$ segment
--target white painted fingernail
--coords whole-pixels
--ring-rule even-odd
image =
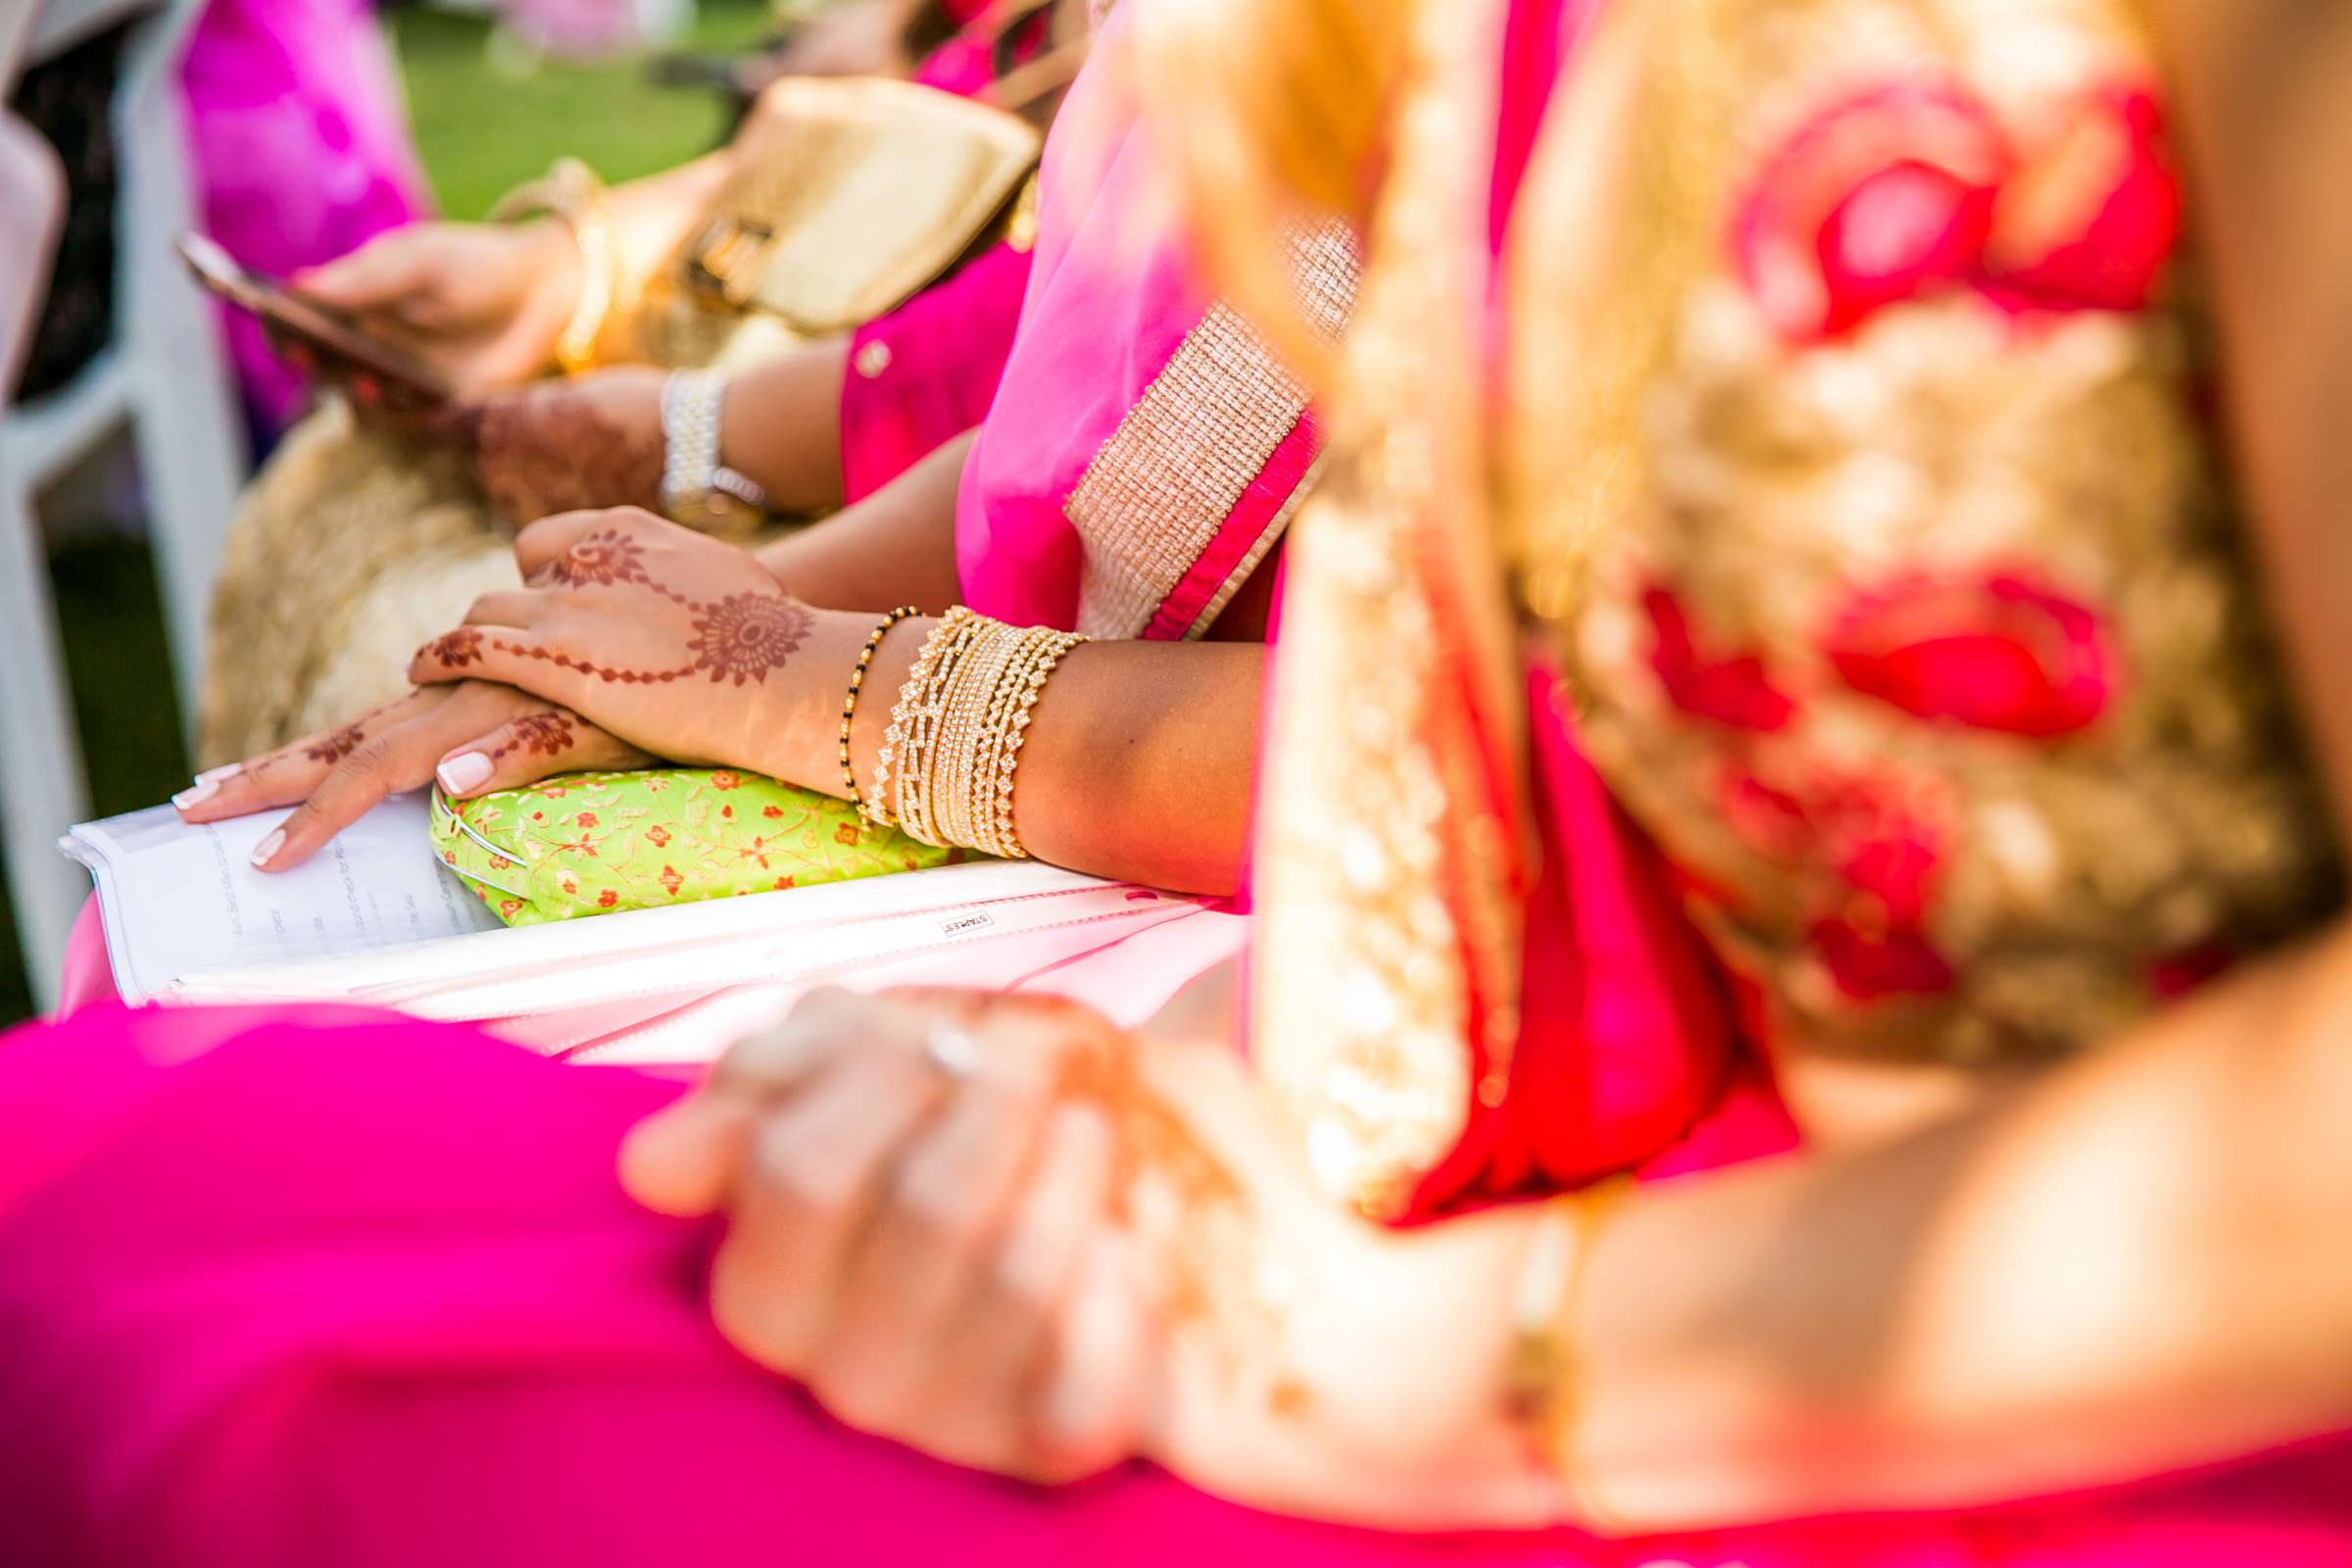
[[[489,779],[493,771],[493,763],[490,758],[480,752],[466,752],[445,760],[436,767],[436,776],[443,790],[450,795],[465,795],[478,788]]]
[[[241,771],[244,764],[240,762],[223,765],[203,771],[195,775],[194,782],[198,784],[218,783]]]
[[[184,811],[198,805],[219,792],[218,782],[199,777],[192,785],[172,797],[172,804],[175,808]]]
[[[257,868],[264,868],[283,845],[286,832],[281,828],[272,831],[255,848],[250,862]]]

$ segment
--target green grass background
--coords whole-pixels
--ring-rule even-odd
[[[653,86],[639,61],[583,66],[549,63],[517,72],[508,51],[492,49],[489,25],[477,19],[409,6],[390,15],[390,26],[404,75],[418,151],[445,215],[478,220],[506,190],[540,173],[560,156],[578,156],[612,182],[670,168],[710,149],[725,132],[728,115],[716,96],[699,89]],[[751,47],[772,26],[769,0],[700,0],[692,32],[675,48],[733,54]]]

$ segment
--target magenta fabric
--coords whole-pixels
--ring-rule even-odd
[[[1045,154],[1037,248],[1012,348],[993,406],[967,463],[958,504],[956,550],[963,599],[981,612],[1015,623],[1074,627],[1078,615],[1083,545],[1063,509],[1090,465],[1213,302],[1182,241],[1166,227],[1167,186],[1116,76],[1125,13],[1114,10],[1058,117]],[[1147,631],[1152,638],[1183,634],[1194,616],[1177,612],[1180,601],[1203,607],[1225,576],[1209,563],[1238,561],[1291,492],[1313,459],[1316,437],[1308,418],[1278,451]]]
[[[376,234],[431,213],[431,201],[411,141],[400,92],[370,0],[211,0],[187,42],[180,76],[202,224],[239,263],[277,277],[343,256]],[[272,355],[259,326],[248,315],[223,309],[223,320],[246,399],[266,428],[280,428],[299,414],[306,387],[301,377]]]
[[[97,1003],[119,1000],[119,993],[113,980],[98,902],[94,896],[85,901],[70,932],[61,968],[56,1016],[69,1017]]]
[[[979,425],[987,416],[1010,347],[1030,270],[1031,253],[999,243],[945,280],[854,333],[839,406],[844,501],[853,504],[886,485],[946,442]]]
[[[1415,1194],[1414,1209],[1422,1215],[1511,1196],[1568,1190],[1629,1170],[1652,1179],[1794,1149],[1797,1135],[1758,1063],[1739,1039],[1714,968],[1680,908],[1666,863],[1623,812],[1577,746],[1556,671],[1539,662],[1527,680],[1533,790],[1543,858],[1525,912],[1521,1031],[1511,1056],[1508,1091],[1493,1108],[1474,1099],[1464,1138]]]
[[[1626,1568],[1656,1562],[1757,1568],[2166,1568],[2256,1561],[2281,1568],[2352,1564],[2341,1499],[2352,1494],[2352,1456],[2328,1446],[2214,1481],[1970,1519],[1846,1522],[1599,1546],[1573,1535],[1418,1541],[1277,1520],[1216,1501],[1144,1466],[1054,1494],[964,1473],[846,1431],[730,1352],[711,1332],[701,1285],[712,1232],[637,1211],[612,1177],[615,1140],[678,1086],[619,1069],[557,1066],[469,1031],[346,1008],[127,1010],[105,1006],[0,1038],[0,1534],[12,1560],[53,1568],[384,1568],[785,1562],[874,1564],[1286,1564],[1286,1568],[1467,1563],[1487,1568]]]

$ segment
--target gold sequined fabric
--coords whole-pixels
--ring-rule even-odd
[[[1965,1062],[2042,1058],[2100,1039],[2230,962],[2303,931],[2336,905],[2339,873],[2203,417],[2192,268],[2173,240],[2161,87],[2129,7],[2116,0],[1683,0],[1620,8],[1576,89],[1586,101],[1548,134],[1531,172],[1511,272],[1519,346],[1512,369],[1507,555],[1524,603],[1577,673],[1585,741],[1616,791],[1683,871],[1699,923],[1764,1000],[1776,1044],[1875,1056]],[[1915,202],[1907,227],[1867,203]]]
[[[1217,535],[1245,494],[1308,411],[1309,390],[1279,359],[1265,338],[1231,304],[1214,302],[1090,463],[1064,508],[1083,545],[1079,630],[1097,638],[1135,638]],[[1298,309],[1318,341],[1336,342],[1354,308],[1359,263],[1353,237],[1344,223],[1328,222],[1303,228],[1288,239],[1286,257]],[[1301,482],[1289,505],[1277,509],[1242,564],[1196,618],[1194,635],[1204,630],[1280,537],[1311,485]]]
[[[1327,1190],[1383,1218],[1410,1209],[1421,1181],[1459,1142],[1474,1103],[1499,1102],[1516,1037],[1521,905],[1528,891],[1515,765],[1516,660],[1484,505],[1482,385],[1473,338],[1478,280],[1460,237],[1484,232],[1482,169],[1466,156],[1489,119],[1499,4],[1426,7],[1412,92],[1370,249],[1363,298],[1343,351],[1342,394],[1334,402],[1331,470],[1294,526],[1254,862],[1252,1059]]]

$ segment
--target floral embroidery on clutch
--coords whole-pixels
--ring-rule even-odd
[[[895,831],[863,829],[853,807],[829,797],[737,770],[668,770],[571,775],[541,785],[453,803],[435,791],[431,832],[435,850],[445,863],[510,925],[521,925],[882,875],[959,861],[966,852],[931,848]]]

